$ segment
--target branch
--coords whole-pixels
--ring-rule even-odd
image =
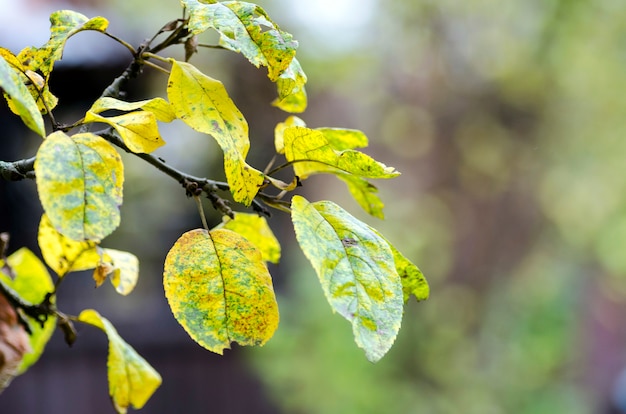
[[[8,181],[19,181],[26,178],[31,179],[35,179],[34,168],[35,157],[30,158],[11,162],[0,161],[0,174],[2,178]]]

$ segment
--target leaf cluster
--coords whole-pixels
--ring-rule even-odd
[[[290,213],[298,243],[314,269],[331,308],[351,323],[355,340],[370,361],[380,360],[391,347],[401,326],[404,305],[411,295],[422,301],[429,296],[428,285],[421,271],[378,232],[331,201],[310,202],[298,194],[287,198],[315,174],[330,174],[345,182],[349,191],[365,212],[382,219],[384,205],[370,180],[395,178],[400,173],[360,151],[369,141],[361,131],[335,128],[308,128],[304,120],[291,114],[275,130],[275,159],[262,170],[249,165],[247,158],[250,147],[248,124],[222,84],[188,61],[204,47],[226,49],[243,55],[253,66],[266,68],[269,81],[276,85],[277,97],[271,104],[290,114],[302,113],[307,106],[306,76],[296,57],[298,44],[292,35],[282,30],[260,6],[251,3],[181,0],[185,15],[164,25],[154,37],[135,48],[107,31],[108,21],[102,17],[90,18],[69,10],[52,13],[50,40],[40,48],[29,47],[16,54],[0,48],[0,85],[11,110],[32,130],[44,139],[32,160],[0,164],[4,179],[20,179],[34,176],[44,213],[40,220],[38,240],[45,264],[25,248],[1,260],[0,286],[24,316],[24,324],[30,328],[32,353],[22,362],[22,372],[39,357],[57,322],[71,345],[75,337],[73,323],[80,322],[100,328],[109,338],[108,376],[111,397],[117,412],[142,407],[161,382],[160,375],[119,336],[111,322],[90,308],[76,316],[66,315],[57,308],[55,297],[68,272],[91,270],[98,287],[108,278],[122,296],[131,293],[139,277],[139,261],[133,254],[105,247],[100,243],[120,225],[120,207],[123,202],[124,168],[119,149],[135,155],[181,183],[187,196],[196,200],[204,227],[183,233],[165,258],[163,277],[165,295],[174,316],[196,343],[219,355],[234,342],[243,345],[262,345],[270,339],[279,325],[278,305],[266,262],[278,263],[282,250],[268,223],[270,208]],[[131,64],[98,98],[82,117],[69,124],[58,123],[53,114],[58,101],[48,87],[48,80],[68,38],[88,29],[115,39],[132,54]],[[167,143],[158,126],[176,119],[215,140],[222,151],[226,182],[191,176],[150,153]],[[168,97],[132,102],[123,100],[124,85],[145,68],[163,72]],[[224,217],[223,223],[209,230],[199,196],[205,194]],[[218,45],[201,45],[197,36],[210,29],[219,33]],[[176,44],[185,48],[185,62],[161,54]],[[289,183],[276,178],[276,172],[289,170],[293,178]],[[221,193],[227,191],[239,207],[234,210]],[[93,132],[93,125],[104,125],[103,129]],[[48,118],[52,131],[46,129],[44,119]],[[54,281],[45,265],[55,274]]]

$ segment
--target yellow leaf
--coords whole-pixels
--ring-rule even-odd
[[[109,273],[113,273],[111,281],[117,292],[123,295],[128,295],[133,290],[137,283],[139,272],[139,262],[136,256],[128,252],[105,248],[103,252],[107,259],[107,269],[110,270]]]
[[[47,265],[61,278],[68,273],[74,271],[81,271],[96,268],[102,260],[102,253],[98,248],[96,242],[90,241],[75,241],[63,235],[56,230],[45,213],[43,214],[40,222],[38,234],[38,242],[43,257]]]
[[[108,26],[108,21],[103,17],[96,17],[89,19],[85,16],[77,12],[69,10],[61,10],[55,12],[50,15],[50,39],[40,48],[28,48],[21,52],[19,57],[22,62],[27,62],[26,66],[30,69],[40,73],[47,79],[52,71],[55,62],[62,58],[66,41],[72,36],[80,31],[89,30],[93,30],[101,32],[105,32]],[[26,55],[29,59],[23,59]]]
[[[36,181],[42,206],[54,228],[66,237],[78,241],[92,240],[99,241],[108,235],[119,225],[120,217],[119,207],[122,201],[123,167],[120,156],[112,145],[100,137],[90,133],[77,134],[71,137],[59,131],[48,136],[38,150],[35,165]]]
[[[304,112],[307,106],[307,96],[305,88],[307,77],[295,56],[290,65],[280,76],[276,82],[278,91],[278,96],[271,104],[282,110],[291,113],[299,113]]]
[[[340,151],[335,150],[326,138],[323,132],[303,127],[295,126],[284,129],[283,135],[285,150],[285,156],[288,161],[293,163],[295,174],[302,179],[320,173],[349,174],[364,178],[392,178],[401,174],[392,167],[388,167],[359,151],[348,149]]]
[[[289,116],[285,121],[277,124],[275,128],[275,149],[278,154],[284,154],[284,140],[283,135],[286,128],[296,126],[306,127],[305,122],[301,118],[294,116]]]
[[[236,213],[234,219],[224,215],[224,222],[218,227],[234,231],[244,237],[260,250],[264,261],[275,263],[279,263],[281,251],[280,245],[269,226],[265,218],[256,214]]]
[[[295,55],[298,44],[289,33],[283,31],[275,24],[261,7],[252,3],[235,1],[223,2],[210,2],[194,0],[182,0],[183,4],[190,13],[189,29],[193,34],[198,34],[212,28],[220,33],[220,45],[230,50],[241,53],[256,67],[263,66],[268,67],[268,76],[272,82],[276,82],[279,76],[290,64]]]
[[[133,102],[126,102],[110,97],[102,97],[97,100],[88,111],[97,114],[107,110],[134,111],[138,109],[153,113],[158,121],[165,122],[170,122],[177,118],[171,106],[167,101],[159,97],[148,100]]]
[[[96,122],[100,122],[105,123],[113,127],[117,131],[130,151],[137,153],[149,153],[166,144],[158,131],[157,119],[154,113],[146,111],[137,111],[113,117],[104,117],[88,110],[84,120],[85,123]]]
[[[4,92],[5,96],[10,97],[9,102],[13,112],[20,116],[25,125],[43,137],[45,136],[45,129],[43,119],[37,104],[30,91],[24,82],[24,79],[20,77],[20,72],[6,60],[4,56],[0,56],[0,87]],[[13,59],[9,59],[14,63]]]
[[[107,364],[109,392],[115,407],[118,413],[126,413],[129,406],[138,409],[142,408],[162,382],[161,376],[132,347],[121,338],[111,323],[94,310],[88,309],[81,312],[78,319],[83,322],[96,326],[105,332],[109,341],[109,346]]]
[[[172,69],[168,83],[167,91],[169,100],[174,109],[177,116],[193,129],[213,136],[216,140],[224,153],[224,168],[227,180],[235,200],[249,206],[264,182],[264,174],[248,165],[245,161],[250,145],[248,135],[248,124],[227,93],[222,83],[205,75],[189,63],[172,60]]]
[[[262,345],[272,337],[278,325],[278,309],[272,285],[271,277],[265,265],[260,251],[251,243],[239,234],[227,229],[217,229],[210,232],[199,229],[187,232],[180,237],[167,255],[164,271],[164,288],[167,299],[174,316],[193,339],[208,350],[220,354],[234,342],[244,345]]]
[[[336,176],[346,183],[350,193],[360,206],[369,214],[380,219],[384,219],[384,211],[383,213],[384,204],[378,195],[378,188],[366,180],[360,177],[345,174]]]

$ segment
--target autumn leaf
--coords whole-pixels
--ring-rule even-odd
[[[298,60],[294,57],[291,62],[290,66],[280,75],[276,82],[278,92],[278,96],[271,104],[282,110],[291,113],[301,113],[305,111],[308,101],[305,86],[307,81],[307,77],[302,68]]]
[[[269,226],[265,218],[256,214],[250,214],[237,212],[232,220],[228,215],[223,218],[224,222],[216,228],[223,228],[234,231],[244,237],[260,250],[263,260],[278,264],[280,260],[281,250],[279,243]]]
[[[333,310],[351,322],[356,343],[364,350],[368,360],[374,362],[383,357],[392,345],[400,328],[403,311],[403,300],[401,280],[394,265],[394,257],[388,243],[369,226],[355,218],[335,204],[329,201],[310,203],[301,196],[294,196],[292,200],[292,219],[299,245],[317,273],[325,295]]]
[[[166,144],[158,131],[157,119],[154,113],[146,111],[136,111],[117,116],[109,117],[105,117],[88,110],[84,119],[84,123],[101,122],[110,125],[116,130],[130,151],[137,153],[149,153]]]
[[[0,88],[4,91],[5,97],[10,104],[14,113],[20,116],[25,125],[38,134],[43,137],[45,136],[45,129],[43,119],[37,104],[30,91],[21,78],[19,72],[14,69],[7,61],[4,56],[0,56]]]
[[[340,151],[334,149],[322,131],[315,130],[304,127],[296,126],[284,129],[283,136],[286,160],[293,163],[295,174],[301,179],[305,179],[314,174],[322,173],[349,174],[364,178],[392,178],[401,174],[392,167],[388,167],[359,151],[348,149]]]
[[[44,264],[28,248],[21,248],[13,253],[6,260],[6,264],[0,259],[0,279],[21,298],[28,303],[35,304],[41,303],[49,293],[53,292],[54,284]],[[39,321],[26,316],[32,333],[29,337],[30,343],[30,352],[26,353],[21,362],[18,373],[23,373],[38,360],[56,327],[57,317],[50,314],[42,327]],[[10,269],[14,277],[4,273],[5,265]]]
[[[136,256],[128,252],[107,248],[103,248],[102,251],[104,259],[102,265],[106,270],[103,272],[107,275],[111,274],[110,278],[112,284],[118,293],[122,295],[127,295],[132,292],[137,283],[139,274],[139,262]]]
[[[103,17],[95,17],[90,19],[80,13],[69,10],[62,10],[50,14],[50,39],[40,49],[32,48],[28,48],[21,52],[18,57],[25,65],[29,69],[42,74],[47,79],[52,71],[55,63],[62,58],[65,44],[69,38],[75,34],[85,30],[92,30],[101,32],[105,32],[108,26],[108,20]]]
[[[80,133],[71,137],[59,131],[48,136],[39,148],[35,164],[36,181],[42,206],[55,229],[65,236],[77,241],[93,240],[98,241],[110,234],[119,224],[120,218],[119,206],[122,202],[123,166],[119,155],[112,145],[100,137],[90,133]]]
[[[248,135],[248,124],[228,95],[222,83],[205,75],[192,65],[187,63],[172,60],[172,69],[168,83],[167,91],[169,100],[179,118],[196,131],[212,135],[217,141],[224,153],[224,169],[234,200],[249,206],[264,182],[264,174],[248,165],[245,161],[250,145]]]
[[[48,266],[60,277],[65,276],[68,272],[86,270],[95,268],[102,260],[102,252],[98,250],[97,243],[93,241],[78,241],[70,239],[57,231],[52,224],[46,214],[43,214],[40,223],[38,233],[38,243],[45,261]]]
[[[236,232],[225,229],[216,229],[209,232],[199,229],[187,232],[178,239],[167,255],[164,271],[164,289],[170,307],[176,319],[196,342],[210,351],[220,354],[234,342],[244,345],[263,345],[270,339],[278,325],[278,309],[272,285],[271,277],[264,263],[261,252],[251,243]]]
[[[116,110],[130,112],[140,109],[154,114],[157,120],[161,122],[170,122],[176,119],[176,115],[171,105],[164,99],[159,97],[147,100],[132,102],[123,101],[110,97],[102,97],[95,101],[88,111],[95,114],[99,114],[108,110]]]
[[[248,59],[256,67],[264,66],[268,68],[268,76],[272,82],[276,82],[281,74],[288,68],[295,55],[298,44],[289,33],[283,31],[275,24],[261,7],[255,4],[237,1],[216,2],[211,4],[194,0],[182,0],[182,4],[186,7],[190,15],[188,28],[194,34],[198,34],[210,29],[216,30],[220,35],[220,45],[227,49],[240,53]]]
[[[126,413],[129,406],[138,409],[142,408],[162,382],[161,375],[147,362],[127,343],[121,338],[111,323],[94,310],[88,309],[80,313],[78,320],[97,327],[105,332],[109,341],[107,365],[109,392],[117,412],[121,414]]]
[[[384,211],[383,213],[384,204],[378,195],[378,188],[363,178],[351,175],[337,175],[338,178],[345,182],[351,195],[364,210],[369,214],[380,219],[384,219]]]
[[[284,154],[285,151],[284,146],[284,132],[287,128],[295,126],[307,127],[306,126],[305,122],[300,118],[296,116],[289,116],[285,121],[277,124],[275,128],[274,135],[275,139],[274,140],[276,152],[278,154]]]

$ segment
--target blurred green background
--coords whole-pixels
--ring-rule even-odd
[[[626,412],[626,389],[617,381],[626,363],[626,44],[626,3],[621,0],[516,0],[505,2],[481,0],[312,1],[268,0],[259,2],[280,25],[301,42],[298,57],[309,77],[310,107],[302,117],[311,127],[330,126],[362,129],[370,139],[369,154],[404,173],[398,179],[377,183],[386,206],[386,221],[365,217],[340,183],[329,177],[313,177],[303,189],[309,199],[332,199],[375,227],[421,268],[431,284],[431,298],[424,303],[409,302],[396,344],[381,362],[371,365],[353,342],[349,325],[330,311],[314,274],[293,241],[288,218],[278,212],[271,223],[283,241],[283,262],[271,271],[276,274],[281,320],[277,335],[263,348],[234,350],[251,368],[275,408],[283,413],[330,414],[338,413],[492,414],[615,413]],[[142,299],[141,284],[157,286],[166,247],[147,242],[166,230],[186,230],[200,223],[176,218],[176,214],[196,214],[193,202],[172,202],[178,186],[154,172],[158,185],[133,185],[132,181],[145,176],[141,163],[128,161],[123,226],[108,245],[136,252],[142,261],[142,274],[136,300]],[[252,164],[261,169],[270,157],[273,126],[286,116],[268,106],[274,92],[263,71],[254,71],[241,58],[208,51],[206,59],[192,60],[210,75],[222,79],[249,122],[252,133]],[[71,8],[98,6],[117,14],[100,13],[110,18],[112,28],[148,37],[160,24],[180,15],[178,2],[112,1],[73,2]],[[189,133],[180,140],[168,139],[163,157],[182,162],[197,176],[220,172],[218,147]],[[108,293],[105,300],[119,301],[119,317],[137,303]],[[193,146],[197,158],[189,159],[189,147]],[[163,241],[171,246],[176,237]]]

